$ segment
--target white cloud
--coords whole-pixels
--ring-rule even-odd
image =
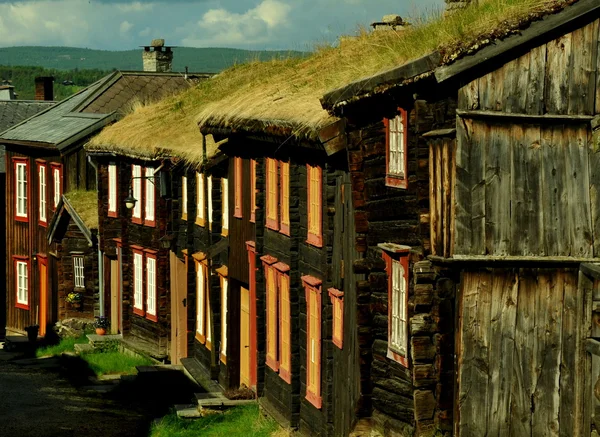
[[[152,3],[142,3],[136,0],[136,2],[121,4],[117,4],[116,6],[120,11],[125,13],[136,12],[144,12],[153,10],[154,4]]]
[[[231,12],[225,9],[212,9],[206,12],[187,36],[182,39],[183,44],[192,46],[223,45],[229,46],[238,45],[258,44],[267,42],[274,38],[277,33],[289,25],[288,19],[292,6],[277,0],[263,0],[258,6],[243,13]]]
[[[122,22],[120,26],[120,32],[121,34],[125,34],[131,30],[134,26],[133,24],[125,20],[125,21]]]
[[[150,27],[146,27],[146,28],[139,32],[138,35],[142,37],[146,37],[150,35],[152,31]]]

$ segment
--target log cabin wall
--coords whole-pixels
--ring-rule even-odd
[[[453,99],[429,102],[419,100],[402,104],[386,101],[347,110],[348,156],[351,177],[356,236],[356,249],[361,256],[354,262],[354,273],[363,276],[356,283],[359,355],[366,358],[360,363],[361,382],[358,415],[371,418],[375,428],[384,433],[418,434],[436,429],[447,431],[452,429],[452,407],[447,402],[453,391],[453,363],[446,344],[452,345],[453,319],[453,289],[445,280],[450,276],[429,265],[425,267],[419,262],[431,252],[430,233],[430,191],[429,178],[430,160],[429,139],[422,135],[433,130],[454,128],[456,103]],[[409,366],[405,367],[387,357],[388,327],[388,282],[381,250],[376,245],[387,242],[411,246],[409,270],[409,320],[412,319],[409,343]],[[393,188],[385,186],[386,154],[384,118],[394,116],[399,105],[408,112],[408,189]]]
[[[46,255],[48,259],[48,301],[46,302],[48,310],[48,322],[53,324],[58,318],[55,295],[55,282],[51,279],[56,276],[52,254],[53,248],[49,247],[46,236],[47,226],[39,225],[39,192],[38,188],[39,180],[36,168],[36,159],[43,160],[48,164],[47,171],[47,216],[49,224],[53,213],[50,168],[50,162],[61,162],[57,151],[41,151],[37,149],[26,154],[16,151],[16,146],[6,146],[7,175],[6,180],[6,248],[7,318],[6,325],[9,332],[24,333],[24,327],[37,324],[39,320],[39,267],[37,262],[37,254]],[[15,215],[16,201],[15,172],[12,158],[22,158],[28,163],[27,186],[27,194],[28,216],[27,222],[15,221]],[[16,308],[16,286],[14,256],[20,256],[29,263],[28,283],[29,309]],[[36,261],[32,258],[36,253]]]
[[[600,63],[598,48],[599,19],[590,24],[536,48],[496,70],[469,83],[459,90],[459,118],[457,122],[457,142],[455,255],[482,256],[522,256],[591,258],[600,256],[600,215],[598,196],[600,181],[595,170],[599,162],[597,150],[592,146],[589,121],[584,118],[600,112],[600,90],[597,73]]]
[[[58,320],[70,318],[85,318],[94,320],[94,316],[99,314],[99,292],[98,257],[96,244],[91,248],[87,239],[76,224],[70,220],[61,243],[57,244],[57,250],[58,260],[57,264],[58,292]],[[74,287],[74,272],[73,255],[83,256],[85,283],[84,289]],[[82,306],[78,308],[66,302],[65,299],[70,292],[79,292],[83,294]],[[97,231],[92,231],[94,236]]]

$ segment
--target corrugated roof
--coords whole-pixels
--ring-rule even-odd
[[[18,100],[0,100],[0,133],[7,129],[48,108],[56,103],[52,101],[40,101]]]

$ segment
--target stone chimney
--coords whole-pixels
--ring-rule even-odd
[[[445,0],[446,5],[446,9],[445,13],[448,14],[464,8],[471,4],[475,4],[479,3],[479,0]]]
[[[54,100],[53,91],[53,85],[54,77],[35,77],[35,100],[45,100],[50,101]]]
[[[388,30],[401,31],[405,29],[409,24],[403,20],[401,16],[393,14],[391,15],[385,15],[382,20],[383,21],[371,23],[371,25],[375,31]]]
[[[10,85],[0,85],[0,100],[15,100],[16,96],[14,92],[14,86]]]
[[[164,45],[164,39],[153,39],[150,46],[144,46],[144,50],[142,54],[143,60],[143,71],[148,72],[171,72],[173,56],[172,47],[168,47]]]

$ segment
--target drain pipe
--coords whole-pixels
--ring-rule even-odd
[[[105,316],[104,299],[104,276],[103,253],[101,250],[101,237],[99,231],[97,235],[98,253],[98,261],[99,283],[99,316]],[[88,155],[88,161],[90,165],[94,168],[96,176],[96,190],[98,193],[99,183],[99,177],[98,166],[93,162],[92,157]]]

